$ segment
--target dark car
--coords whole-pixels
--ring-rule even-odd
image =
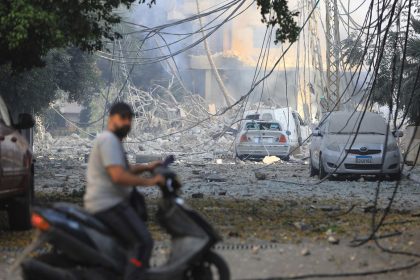
[[[33,196],[34,196],[33,163],[32,149],[22,131],[30,128],[34,126],[34,120],[32,116],[28,114],[19,114],[17,123],[13,123],[9,109],[0,95],[0,209],[7,209],[10,228],[14,230],[25,230],[31,228],[30,217],[30,213]]]

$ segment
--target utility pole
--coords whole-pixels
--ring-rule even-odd
[[[335,104],[338,102],[340,94],[340,57],[341,49],[340,42],[338,10],[337,0],[326,0],[326,49],[327,71],[327,83],[325,91],[325,96],[327,108],[323,108],[323,111],[329,111],[333,109]],[[338,103],[334,110],[340,110],[340,105]]]
[[[322,58],[321,53],[321,48],[318,33],[318,23],[317,18],[319,15],[319,7],[316,7],[316,12],[314,12],[309,20],[309,28],[310,38],[309,47],[311,54],[312,59],[311,60],[313,70],[314,68],[312,81],[308,82],[310,83],[309,87],[310,87],[311,96],[315,94],[316,106],[316,114],[315,118],[319,120],[322,116],[320,100],[322,93],[325,89],[324,76],[324,70]],[[307,0],[308,8],[311,9],[316,5],[316,0]],[[313,116],[311,114],[311,122]]]

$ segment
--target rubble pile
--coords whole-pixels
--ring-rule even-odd
[[[159,155],[174,154],[179,157],[186,157],[204,159],[212,159],[231,157],[233,156],[233,147],[234,135],[227,132],[227,126],[222,122],[210,121],[189,129],[187,125],[182,124],[180,128],[173,127],[166,129],[158,128],[153,132],[135,125],[125,142],[125,146],[130,160],[134,160],[137,155]],[[93,143],[94,135],[72,134],[68,136],[52,137],[50,133],[46,132],[39,119],[37,125],[34,141],[34,152],[36,156],[63,158],[77,159],[85,162],[92,147]],[[187,127],[183,132],[183,126]]]

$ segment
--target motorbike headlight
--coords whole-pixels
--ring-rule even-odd
[[[396,142],[394,142],[387,145],[387,151],[394,151],[398,150],[398,144],[397,146]]]
[[[328,150],[335,151],[339,152],[340,150],[340,148],[338,144],[336,143],[331,143],[326,146],[326,147]]]

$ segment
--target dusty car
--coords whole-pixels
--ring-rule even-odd
[[[252,119],[256,120],[278,122],[282,127],[284,131],[289,131],[288,136],[288,142],[292,148],[302,146],[303,142],[307,139],[310,134],[309,126],[305,123],[301,117],[298,112],[289,107],[290,108],[262,108],[257,111],[253,110],[248,110],[243,113],[243,119]]]
[[[310,147],[310,175],[314,176],[318,174],[321,179],[326,177],[328,173],[337,174],[388,175],[395,179],[401,178],[401,153],[395,138],[401,136],[400,132],[391,133],[387,128],[385,120],[378,114],[367,112],[362,120],[362,112],[357,111],[353,112],[337,111],[326,114],[319,127],[315,128],[312,135],[312,139]],[[385,152],[385,156],[382,164],[382,158]],[[387,146],[384,145],[387,137]],[[360,122],[360,129],[357,129]]]
[[[33,183],[33,159],[31,149],[25,137],[21,134],[21,130],[30,128],[34,125],[34,121],[31,115],[27,114],[20,114],[17,123],[13,124],[10,112],[1,96],[0,97],[0,209],[7,209],[10,228],[16,230],[25,230],[31,228],[30,217],[31,203],[32,201],[34,188]]]
[[[244,122],[235,140],[235,146],[236,156],[240,159],[260,159],[266,156],[276,156],[284,160],[289,160],[289,154],[290,146],[288,142],[288,138],[286,132],[282,131],[281,125],[277,122],[271,122],[251,120]]]

